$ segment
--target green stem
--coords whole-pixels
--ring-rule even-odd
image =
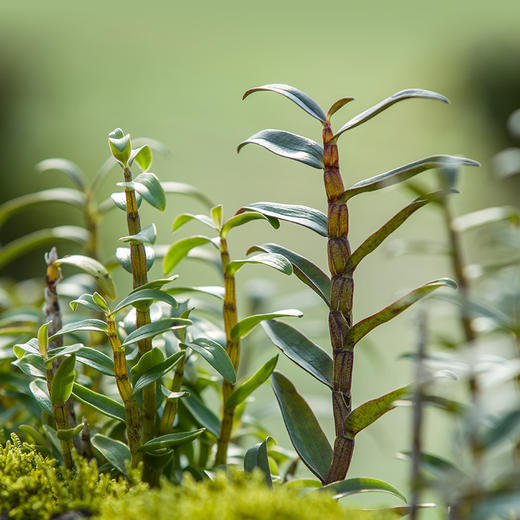
[[[172,432],[175,419],[178,409],[178,405],[179,399],[171,399],[166,402],[160,424],[160,434],[164,435]],[[173,392],[179,392],[182,385],[184,375],[185,355],[177,364],[170,389]],[[185,347],[181,347],[182,350],[185,350]]]
[[[58,404],[53,404],[53,414],[56,422],[57,430],[65,430],[70,428],[66,406],[66,403],[62,403]],[[59,439],[65,467],[70,470],[74,469],[74,463],[72,455],[73,443],[72,439],[68,440]]]

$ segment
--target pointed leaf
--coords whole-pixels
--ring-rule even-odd
[[[478,162],[466,158],[446,155],[437,155],[422,159],[356,183],[345,191],[341,196],[339,201],[344,202],[361,193],[382,189],[388,186],[402,182],[424,171],[435,168],[458,165],[479,166]]]
[[[213,222],[216,229],[220,229],[222,227],[223,217],[223,206],[220,204],[211,208],[211,218]]]
[[[333,498],[337,499],[354,494],[368,492],[388,492],[406,502],[405,496],[394,487],[383,481],[370,478],[354,478],[336,482],[319,488],[319,492],[328,492],[333,493]]]
[[[164,355],[159,347],[155,347],[150,350],[141,356],[139,360],[131,369],[132,378],[136,380],[143,375],[143,374],[164,361]]]
[[[107,199],[101,203],[98,208],[99,212],[103,214],[114,207],[114,205],[126,213],[127,207],[126,197],[126,193],[124,192],[115,192],[111,194],[109,199]],[[142,201],[142,196],[137,192],[135,192],[136,198],[137,207],[140,208]]]
[[[184,357],[185,353],[183,352],[177,352],[159,364],[154,366],[142,374],[135,382],[132,395],[136,394],[145,387],[155,382],[176,366],[180,360]]]
[[[211,239],[204,236],[193,236],[191,237],[185,238],[178,241],[171,245],[164,258],[163,265],[163,269],[164,273],[170,273],[176,266],[193,248],[210,243],[211,243]]]
[[[421,89],[406,89],[398,92],[387,98],[353,118],[341,127],[335,135],[333,139],[337,139],[342,133],[363,123],[369,120],[376,115],[385,110],[397,102],[408,99],[414,98],[433,99],[448,103],[449,103],[448,99],[441,95],[435,92]]]
[[[152,338],[159,334],[175,329],[184,328],[192,324],[191,320],[179,318],[166,318],[145,325],[135,330],[128,335],[121,346],[123,347],[133,343],[136,343],[145,339]]]
[[[123,474],[127,476],[127,465],[129,464],[131,457],[130,451],[127,445],[104,435],[98,433],[92,437],[91,442],[94,447],[105,457],[108,462]]]
[[[353,438],[362,430],[374,422],[387,412],[395,408],[395,401],[402,399],[411,391],[408,385],[366,402],[353,410],[347,418],[345,424],[345,433]]]
[[[101,413],[107,416],[122,422],[126,422],[126,415],[124,406],[118,402],[77,383],[74,382],[72,394],[75,399],[86,405],[90,406]]]
[[[39,351],[44,358],[48,357],[47,356],[48,340],[48,331],[49,325],[53,322],[49,321],[41,326],[38,330],[37,336],[38,340]]]
[[[333,364],[331,357],[320,347],[294,328],[287,324],[274,320],[269,320],[262,323],[262,327],[271,341],[289,358],[319,381],[331,388],[332,388]]]
[[[354,100],[354,98],[350,97],[346,97],[340,99],[333,104],[330,108],[327,114],[327,121],[330,121],[331,117],[339,110],[348,103]]]
[[[266,437],[264,441],[255,445],[247,450],[244,459],[244,472],[252,473],[258,467],[264,475],[264,480],[267,485],[271,487],[272,485],[272,480],[269,465],[267,447],[267,443],[270,437]]]
[[[392,319],[404,311],[416,302],[426,296],[433,291],[441,287],[445,287],[456,288],[456,284],[451,279],[443,278],[428,283],[414,290],[377,313],[364,319],[353,326],[349,332],[347,341],[354,345],[370,332],[376,327]]]
[[[292,382],[276,370],[271,377],[271,383],[280,407],[283,418],[293,446],[307,467],[323,482],[328,472],[332,459],[332,449],[314,414],[303,398],[296,390]]]
[[[156,240],[157,234],[156,228],[155,224],[151,224],[143,229],[138,233],[134,235],[126,236],[119,238],[120,241],[125,242],[146,243],[150,244],[154,244]]]
[[[311,116],[319,120],[320,122],[325,123],[327,119],[321,107],[311,98],[306,94],[298,89],[289,85],[283,84],[268,84],[247,90],[244,94],[242,99],[244,99],[252,93],[260,91],[270,91],[281,94],[291,100]]]
[[[236,383],[236,373],[230,358],[223,347],[213,340],[206,338],[198,338],[190,342],[181,344],[190,348],[198,353],[225,378],[232,383]]]
[[[85,175],[76,164],[68,160],[60,158],[52,158],[41,161],[34,167],[40,172],[52,171],[53,170],[60,171],[64,173],[79,187],[81,191],[85,191],[86,184]]]
[[[138,308],[143,302],[149,304],[155,301],[159,301],[167,304],[174,308],[177,307],[177,303],[175,299],[166,292],[161,290],[145,288],[137,290],[122,300],[110,313],[111,316],[130,305],[133,305]]]
[[[256,133],[238,145],[237,153],[247,144],[256,144],[263,147],[277,155],[298,161],[318,169],[323,169],[323,148],[314,141],[302,136],[281,130],[271,129],[266,129]]]
[[[232,276],[242,267],[247,264],[262,264],[273,268],[287,275],[291,275],[293,271],[291,263],[283,256],[275,253],[261,253],[245,259],[236,260],[229,262],[226,268],[226,274]]]
[[[76,354],[76,360],[81,363],[90,367],[105,375],[111,376],[115,376],[114,367],[114,363],[111,358],[102,352],[91,347],[83,346]]]
[[[48,414],[52,417],[53,411],[52,402],[51,402],[46,381],[42,379],[36,379],[30,382],[29,388],[32,394],[42,409]]]
[[[165,192],[158,178],[154,173],[148,172],[144,172],[135,177],[134,181],[118,183],[118,186],[120,186],[133,189],[141,195],[147,202],[161,211],[164,211],[166,204]]]
[[[147,289],[158,290],[162,289],[163,286],[172,282],[176,280],[180,276],[176,275],[171,276],[166,278],[162,278],[150,281],[146,283],[131,291],[131,294],[143,290]]]
[[[219,286],[202,286],[198,287],[177,287],[166,290],[170,294],[179,294],[189,292],[194,292],[211,295],[222,300],[225,292],[223,287]]]
[[[221,234],[222,238],[226,238],[230,230],[234,228],[242,225],[253,220],[261,219],[266,220],[276,229],[278,229],[280,225],[278,219],[264,215],[265,214],[250,211],[235,215],[227,220],[222,227]]]
[[[114,299],[116,295],[116,291],[115,286],[110,275],[104,266],[98,261],[89,257],[81,255],[70,255],[56,260],[55,265],[68,265],[75,266],[93,276],[101,289],[110,299]]]
[[[196,215],[188,213],[184,213],[177,216],[172,226],[172,231],[175,231],[187,223],[193,220],[196,220],[216,230],[217,228],[214,223],[212,219],[206,215],[202,214],[198,214]]]
[[[293,267],[293,272],[299,279],[313,290],[324,300],[326,304],[330,306],[330,278],[317,266],[304,257],[284,247],[271,243],[266,244],[253,246],[247,251],[247,255],[255,251],[262,251],[280,254],[289,260]]]
[[[12,362],[11,364],[15,366],[19,369],[25,374],[33,377],[42,378],[46,378],[46,372],[45,368],[44,361],[40,354],[37,355],[33,354],[25,354],[22,358]]]
[[[106,334],[108,329],[106,323],[100,320],[96,319],[87,319],[68,323],[48,339],[51,340],[57,337],[65,334],[86,331],[90,331],[101,332]]]
[[[162,182],[161,185],[165,193],[169,193],[186,195],[194,198],[200,201],[204,205],[209,208],[213,208],[214,204],[205,194],[196,188],[188,184],[183,183],[179,182]]]
[[[328,237],[327,222],[327,216],[321,211],[306,206],[285,204],[270,202],[258,202],[247,205],[237,211],[237,215],[245,211],[252,211],[260,213],[269,217],[273,217],[285,221],[291,222],[305,227],[314,231],[323,236]]]
[[[119,263],[127,272],[132,273],[131,257],[131,253],[130,248],[122,247],[124,248],[117,248],[115,254],[116,258]],[[147,270],[150,270],[154,262],[155,258],[155,250],[151,247],[145,246],[145,251],[147,266]]]
[[[144,172],[150,165],[152,161],[152,155],[150,147],[147,145],[143,145],[136,149],[133,149],[130,156],[129,164],[131,164],[134,160]]]
[[[201,435],[206,429],[201,427],[200,429],[187,432],[178,432],[158,437],[148,441],[139,447],[138,451],[142,452],[151,453],[161,449],[169,449],[192,441]]]
[[[51,400],[53,404],[57,404],[59,405],[65,403],[69,398],[72,392],[75,375],[75,354],[64,358],[60,364],[52,380],[51,389]]]
[[[301,311],[294,309],[287,309],[270,313],[253,315],[241,320],[232,328],[231,333],[232,339],[237,340],[246,336],[263,321],[275,318],[284,317],[301,317],[304,315]]]
[[[182,399],[183,405],[187,408],[189,412],[198,423],[205,428],[216,437],[218,438],[220,430],[220,420],[211,409],[206,406],[199,398],[191,394]]]
[[[226,401],[225,408],[234,408],[241,403],[270,377],[278,361],[278,354],[265,363],[257,372],[238,385],[236,387]]]

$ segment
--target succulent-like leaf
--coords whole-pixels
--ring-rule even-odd
[[[243,338],[251,332],[263,321],[283,317],[297,317],[299,318],[303,316],[302,312],[296,309],[287,309],[269,313],[253,315],[240,320],[231,330],[231,337],[235,340]]]
[[[199,354],[225,378],[232,383],[236,383],[236,373],[230,358],[223,347],[218,343],[207,338],[197,338],[191,342],[183,343],[183,345],[190,348]]]
[[[378,190],[394,184],[402,182],[424,171],[431,169],[454,165],[481,166],[478,162],[462,157],[443,155],[438,155],[425,158],[378,175],[359,182],[347,189],[341,196],[339,200],[344,202],[361,193]]]
[[[115,255],[118,262],[127,272],[132,273],[131,257],[131,253],[130,248],[125,247],[121,247],[116,249]],[[145,245],[145,251],[147,267],[147,270],[150,270],[154,262],[155,258],[155,252],[153,248]]]
[[[72,428],[63,429],[59,429],[56,431],[58,439],[63,440],[71,440],[82,431],[84,427],[84,423],[81,423],[76,426]]]
[[[253,246],[246,252],[248,254],[255,251],[262,251],[279,254],[285,257],[292,264],[294,274],[304,283],[308,286],[322,298],[329,307],[330,305],[330,278],[317,266],[304,257],[284,247],[271,243]]]
[[[88,388],[77,383],[73,384],[72,394],[75,399],[107,416],[122,422],[126,422],[125,408],[122,404],[102,394],[96,392]]]
[[[177,307],[177,303],[175,299],[166,292],[161,290],[147,288],[143,289],[140,289],[133,292],[125,298],[111,311],[110,315],[114,315],[121,310],[130,305],[138,307],[144,303],[149,305],[151,303],[155,301],[159,301],[167,304],[174,308]]]
[[[108,137],[109,145],[110,150],[115,160],[117,161],[124,167],[126,166],[130,158],[131,152],[131,145],[130,134],[126,134],[119,128],[118,128],[110,132]]]
[[[415,289],[406,295],[375,314],[370,316],[355,324],[349,331],[347,341],[353,345],[359,341],[376,327],[392,319],[404,311],[416,302],[429,294],[433,291],[439,288],[444,287],[456,288],[456,284],[452,280],[445,278],[432,281],[420,287]]]
[[[257,467],[264,475],[264,480],[267,486],[272,486],[272,481],[268,458],[267,443],[271,437],[267,437],[264,441],[256,444],[247,450],[244,457],[244,471],[249,473],[253,472]]]
[[[163,270],[166,274],[172,271],[176,266],[193,248],[212,243],[210,238],[203,236],[194,236],[182,239],[172,244],[166,253],[163,262]]]
[[[11,363],[23,372],[23,373],[32,377],[42,378],[46,378],[46,372],[45,368],[44,361],[40,354],[25,354],[23,357]]]
[[[323,123],[325,123],[327,119],[322,109],[315,101],[302,91],[289,85],[283,84],[268,84],[265,85],[249,89],[244,94],[242,99],[244,99],[252,93],[260,91],[269,91],[281,94],[292,101],[310,115]]]
[[[178,432],[158,437],[148,441],[139,447],[138,451],[148,453],[152,453],[165,448],[169,449],[192,441],[201,435],[206,429],[201,427],[200,429],[187,432]]]
[[[192,324],[191,320],[180,318],[163,318],[165,319],[158,320],[140,327],[129,334],[121,346],[123,347],[133,343],[136,343],[143,340],[155,337],[155,336],[174,329],[185,328]]]
[[[147,202],[161,211],[164,211],[166,204],[165,192],[158,178],[154,173],[148,172],[144,172],[136,176],[134,180],[130,182],[124,182],[118,183],[118,186],[122,186],[126,188],[132,188],[142,196]]]
[[[161,182],[164,192],[170,194],[179,194],[189,196],[198,200],[205,206],[208,208],[212,208],[214,204],[205,194],[193,186],[184,183],[178,182]]]
[[[143,145],[138,148],[132,150],[129,161],[131,165],[134,160],[143,171],[148,169],[152,161],[152,155],[150,147],[147,145]]]
[[[129,464],[131,457],[130,451],[127,445],[122,442],[98,433],[92,437],[91,441],[93,446],[106,458],[108,462],[124,475],[127,475],[127,465]]]
[[[75,354],[83,348],[84,348],[84,344],[78,343],[77,344],[69,345],[62,347],[50,350],[49,352],[49,356],[45,361],[45,366],[48,368],[52,367],[54,361],[63,357],[71,354]]]
[[[333,363],[331,357],[320,347],[294,328],[287,324],[276,320],[269,320],[262,323],[264,330],[271,341],[290,359],[318,380],[330,388],[332,388]]]
[[[319,144],[312,140],[302,136],[281,130],[271,129],[266,129],[256,133],[238,145],[237,153],[247,144],[255,144],[264,147],[269,151],[277,155],[301,162],[318,169],[323,169],[323,149]]]
[[[291,263],[283,256],[276,253],[261,253],[245,259],[236,260],[229,262],[226,268],[226,275],[233,275],[246,264],[262,264],[273,268],[287,275],[292,274],[293,270]]]
[[[270,380],[281,410],[282,416],[294,448],[305,464],[320,480],[324,482],[332,460],[332,449],[314,414],[303,398],[296,390],[292,382],[276,370],[272,375]]]
[[[207,431],[211,433],[218,438],[220,430],[220,420],[211,409],[206,406],[199,398],[192,394],[188,395],[182,401],[182,405],[185,406],[196,422],[207,429]]]
[[[172,227],[172,231],[175,231],[187,223],[193,220],[196,220],[210,227],[215,230],[217,229],[216,225],[211,218],[206,215],[202,214],[198,214],[196,215],[188,213],[184,213],[177,216],[173,223]]]
[[[53,171],[53,170],[62,172],[66,175],[79,187],[81,191],[84,191],[86,186],[86,179],[84,174],[76,164],[68,160],[60,158],[52,158],[41,161],[34,167],[40,172]]]
[[[42,379],[35,379],[29,384],[29,388],[31,392],[35,399],[43,410],[52,417],[53,411],[52,403],[50,398],[46,381]]]
[[[48,339],[51,340],[62,335],[70,333],[86,331],[90,331],[101,332],[106,334],[108,329],[106,324],[104,321],[96,319],[86,319],[84,320],[76,321],[69,323],[65,325]]]
[[[52,380],[50,396],[53,404],[61,405],[67,401],[72,392],[75,374],[75,354],[64,358],[60,364]]]
[[[501,207],[490,207],[463,215],[460,216],[453,219],[452,224],[455,230],[461,232],[499,222],[507,221],[516,226],[519,222],[519,213],[517,208],[510,206],[503,206]]]
[[[234,408],[240,404],[270,377],[278,361],[278,355],[277,355],[270,359],[251,376],[244,381],[238,384],[226,401],[225,406],[227,408]]]
[[[404,495],[391,485],[381,480],[370,478],[354,478],[336,482],[319,488],[319,492],[328,492],[333,493],[333,498],[338,499],[353,494],[369,492],[387,492],[399,498],[405,502],[407,501]]]
[[[376,115],[390,107],[397,102],[408,99],[415,98],[432,99],[441,101],[447,103],[449,103],[448,99],[441,95],[435,92],[421,89],[407,89],[398,92],[387,98],[353,118],[343,125],[334,136],[336,140],[342,133],[359,125],[369,120]]]
[[[168,372],[175,367],[185,354],[184,352],[177,352],[162,362],[154,366],[142,374],[135,382],[133,390],[133,396],[145,387],[156,381],[162,377]]]
[[[98,208],[99,214],[103,215],[107,212],[115,207],[117,207],[126,213],[127,209],[126,198],[126,194],[123,190],[123,192],[115,192],[110,195],[110,197],[99,204]],[[137,207],[140,208],[142,201],[142,196],[137,192],[135,192]]]
[[[39,351],[44,358],[47,357],[48,339],[48,330],[49,326],[52,322],[50,321],[39,327],[37,335],[38,341]]]
[[[146,243],[150,244],[154,244],[156,240],[157,234],[156,227],[153,223],[143,229],[137,234],[133,235],[126,236],[119,238],[120,241],[125,242]]]
[[[226,238],[230,230],[235,227],[240,226],[244,224],[253,220],[261,219],[266,220],[276,229],[278,229],[280,225],[278,219],[271,217],[265,215],[261,213],[249,211],[243,213],[237,214],[230,218],[224,223],[222,227],[221,234],[222,238]]]
[[[327,224],[327,216],[321,211],[306,206],[285,204],[270,202],[259,202],[246,205],[236,212],[238,215],[245,211],[253,211],[285,221],[294,223],[305,227],[314,231],[323,236],[328,237]]]

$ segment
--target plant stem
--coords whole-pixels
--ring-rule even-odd
[[[325,483],[329,483],[344,479],[348,471],[354,448],[354,439],[346,434],[345,422],[351,411],[351,394],[353,359],[353,345],[347,341],[348,332],[352,326],[352,312],[354,283],[351,270],[346,268],[351,252],[348,236],[349,221],[347,204],[337,200],[344,191],[343,181],[339,169],[338,147],[332,140],[333,134],[328,121],[324,125],[323,134],[324,156],[324,180],[328,204],[328,255],[331,283],[329,326],[333,357],[333,386],[332,399],[335,428],[335,438],[332,462]]]
[[[57,430],[65,430],[70,428],[66,406],[66,403],[62,403],[58,404],[53,404],[53,414],[56,421]],[[72,439],[68,440],[60,439],[60,443],[65,467],[70,470],[74,469],[74,464],[72,456],[73,443]]]
[[[166,402],[160,424],[160,434],[164,435],[172,432],[174,423],[178,408],[178,403],[179,399],[171,399]],[[173,392],[179,392],[183,381],[184,373],[185,355],[177,364],[170,389]],[[181,347],[182,350],[185,350],[185,347]]]
[[[223,307],[223,311],[226,339],[226,351],[232,362],[236,372],[238,372],[238,368],[240,355],[240,341],[232,339],[231,335],[231,331],[238,321],[237,314],[236,299],[235,276],[227,273],[227,266],[230,260],[226,239],[220,237],[220,250],[222,266],[224,277],[224,283],[225,291]],[[223,408],[221,426],[217,443],[217,451],[215,461],[215,466],[227,464],[227,451],[232,432],[234,417],[234,407],[226,406],[226,402],[229,397],[235,388],[234,384],[224,378],[222,389]]]

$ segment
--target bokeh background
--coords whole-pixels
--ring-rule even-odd
[[[451,99],[451,106],[429,101],[406,101],[344,136],[340,143],[341,165],[346,185],[435,153],[459,154],[481,161],[482,168],[461,171],[460,192],[454,202],[457,213],[497,204],[517,204],[520,185],[514,178],[502,180],[493,173],[492,156],[512,143],[506,129],[507,116],[520,105],[520,1],[504,0],[493,3],[471,0],[372,2],[330,0],[327,4],[300,0],[250,2],[223,0],[216,2],[123,1],[78,3],[68,1],[0,1],[0,126],[1,202],[30,191],[67,183],[58,175],[36,173],[33,165],[47,157],[64,157],[78,163],[91,178],[108,155],[106,134],[115,127],[163,141],[172,151],[168,157],[154,157],[153,171],[163,180],[188,182],[204,190],[212,200],[222,203],[228,216],[242,205],[262,200],[304,204],[324,210],[326,204],[318,171],[283,159],[251,146],[236,154],[237,144],[261,128],[280,128],[319,139],[319,124],[284,98],[271,94],[256,94],[243,103],[240,95],[249,87],[275,82],[293,84],[308,93],[326,109],[339,97],[353,96],[357,99],[335,117],[338,124],[396,91],[414,86],[439,91]],[[378,310],[405,290],[431,279],[450,274],[447,260],[441,256],[394,256],[384,246],[365,261],[358,271],[355,314],[358,319]],[[415,316],[412,310],[388,326],[374,332],[357,354],[353,401],[358,404],[409,380],[412,367],[398,356],[414,348],[416,337]],[[406,489],[407,465],[393,457],[395,452],[408,446],[410,423],[408,410],[399,410],[383,418],[360,437],[350,475],[378,477]],[[308,320],[298,324],[326,348],[325,308],[308,306],[298,281],[253,268],[239,272],[244,310],[249,290],[272,293],[271,307],[304,305]],[[325,265],[324,239],[285,224],[276,234],[260,222],[234,232],[231,254],[240,257],[251,243],[279,242]],[[356,245],[411,198],[399,187],[361,196],[351,203],[352,242]],[[48,206],[12,219],[0,232],[2,245],[26,232],[55,224],[81,222],[74,210]],[[161,243],[171,243],[175,238],[169,230],[175,215],[183,211],[200,212],[203,208],[185,198],[171,196],[165,214],[145,210],[143,221],[157,223]],[[319,385],[281,360],[282,370],[289,372],[332,433],[328,400]],[[397,236],[443,240],[442,220],[428,207],[399,231]],[[289,446],[270,388],[266,388],[253,405],[265,418],[279,443]],[[449,453],[449,435],[435,411],[428,415],[428,448]],[[113,212],[102,228],[105,259],[113,254],[117,237],[126,234],[120,212]],[[42,268],[40,251],[7,266],[2,274],[22,278]],[[188,262],[178,270],[186,283],[216,283],[215,273]],[[275,348],[267,344],[260,331],[245,345],[254,361],[272,355]],[[121,174],[115,169],[102,188],[106,197],[113,189]],[[443,314],[430,322],[430,327],[447,327]],[[119,280],[124,291],[129,282],[123,274]]]

